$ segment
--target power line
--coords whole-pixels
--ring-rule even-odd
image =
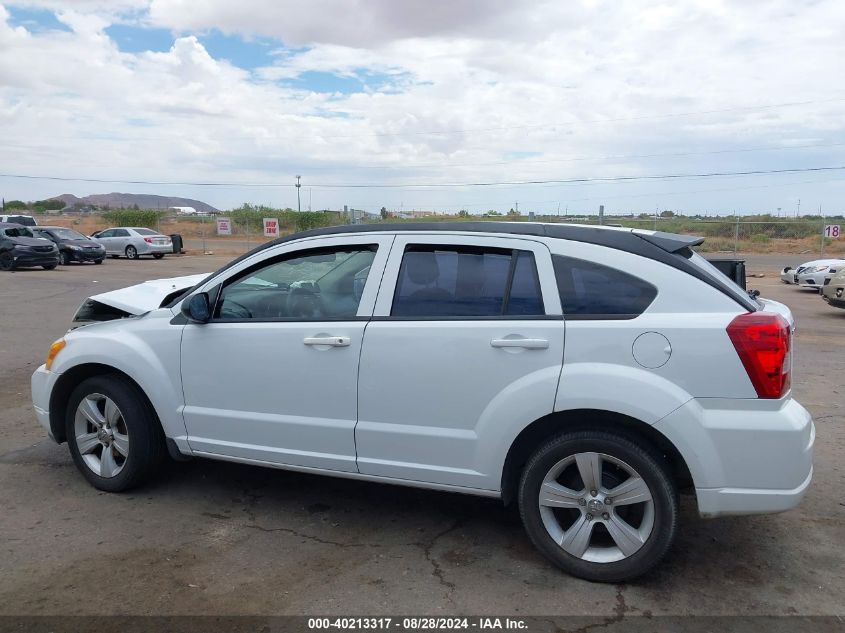
[[[393,188],[400,189],[433,188],[489,187],[500,186],[565,185],[565,184],[625,182],[686,179],[786,174],[791,173],[824,172],[845,170],[845,166],[826,166],[820,167],[694,173],[604,177],[588,177],[561,179],[485,182],[447,183],[360,184],[354,183],[337,184],[333,183],[309,183],[310,187],[328,189],[380,189]],[[297,185],[274,182],[264,183],[191,181],[166,181],[81,178],[54,176],[44,176],[4,173],[0,177],[35,180],[44,180],[68,182],[87,182],[105,184],[136,184],[141,185],[215,187],[230,187],[291,188]]]

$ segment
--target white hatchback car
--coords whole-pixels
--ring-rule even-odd
[[[149,479],[166,453],[177,459],[193,456],[487,496],[518,503],[527,533],[539,550],[565,571],[599,582],[630,579],[652,568],[669,549],[678,528],[678,491],[691,490],[701,516],[779,512],[797,505],[811,482],[814,427],[810,414],[790,395],[791,331],[783,316],[769,312],[691,249],[701,239],[650,231],[557,225],[486,223],[351,226],[311,231],[276,240],[232,262],[168,304],[138,315],[77,328],[55,343],[31,380],[36,417],[57,442],[67,441],[76,466],[100,490],[122,491]]]

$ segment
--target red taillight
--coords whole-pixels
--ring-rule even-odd
[[[153,239],[149,237],[145,237],[144,240],[147,243],[151,244],[153,243]]]
[[[783,317],[775,313],[763,312],[753,312],[737,316],[727,327],[727,333],[731,340],[756,391],[759,398],[778,399],[789,389],[790,379],[790,334],[789,325]]]

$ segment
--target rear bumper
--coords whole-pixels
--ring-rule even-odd
[[[795,488],[786,490],[780,489],[773,490],[765,489],[733,488],[709,489],[696,489],[700,515],[710,517],[732,515],[765,514],[782,512],[793,508],[799,504],[808,489],[812,479],[813,471],[812,465],[808,474],[802,483]]]
[[[794,507],[800,502],[809,486],[813,472],[812,457],[815,438],[815,428],[809,412],[790,396],[779,401],[702,399],[692,400],[656,424],[656,428],[675,444],[690,469],[696,491],[700,515],[707,517],[781,512]]]
[[[138,254],[173,254],[173,247],[171,243],[161,245],[153,244],[147,244],[145,241],[144,246],[138,246]]]

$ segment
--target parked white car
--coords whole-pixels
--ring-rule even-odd
[[[788,266],[783,269],[781,273],[781,280],[786,283],[798,285],[807,288],[816,288],[820,289],[824,284],[824,278],[832,269],[837,271],[837,267],[845,267],[845,259],[841,258],[830,258],[810,261],[803,264],[794,269]]]
[[[174,252],[171,238],[148,228],[132,227],[114,227],[92,234],[91,238],[104,246],[107,254],[113,257],[124,256],[130,259],[137,259],[143,255],[151,255],[157,259],[162,259],[164,255]]]
[[[34,217],[29,215],[13,214],[4,214],[0,216],[0,223],[7,223],[16,224],[29,227],[37,226],[37,222]]]
[[[143,314],[79,327],[55,342],[31,381],[36,417],[58,443],[66,441],[79,471],[97,489],[120,492],[148,480],[166,453],[179,460],[192,456],[493,497],[518,504],[527,533],[539,550],[563,570],[594,581],[623,581],[648,571],[666,554],[679,528],[678,491],[691,490],[701,516],[781,512],[797,505],[811,482],[814,427],[810,414],[791,396],[792,336],[785,318],[768,310],[690,249],[702,239],[650,231],[555,225],[488,222],[404,225],[362,225],[314,230],[273,241],[241,257],[175,298],[178,282],[160,284],[160,299],[169,292],[173,301],[161,307],[134,288],[122,296],[124,309],[143,300]]]

